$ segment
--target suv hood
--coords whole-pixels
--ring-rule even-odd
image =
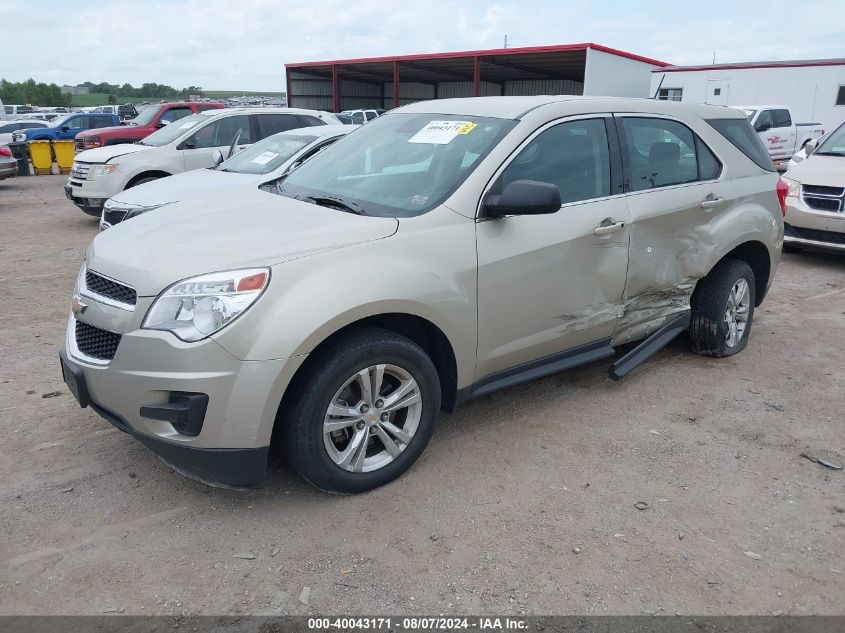
[[[97,136],[103,133],[110,134],[117,133],[123,135],[128,130],[140,130],[147,131],[147,126],[141,127],[139,126],[123,125],[112,126],[87,130],[77,135],[79,137]]]
[[[118,207],[147,207],[164,205],[206,194],[212,190],[216,191],[232,187],[257,185],[260,179],[266,175],[245,174],[232,172],[224,172],[212,169],[197,169],[155,180],[151,182],[124,190],[111,198],[112,202]]]
[[[817,155],[811,155],[810,157],[802,161],[788,171],[784,176],[804,184],[839,187],[845,187],[845,157]]]
[[[74,160],[78,162],[93,163],[105,163],[114,158],[124,155],[156,149],[156,147],[144,145],[125,143],[86,150],[75,155]]]
[[[92,270],[134,287],[139,296],[155,296],[176,281],[205,273],[247,267],[268,266],[312,254],[388,237],[396,232],[399,221],[393,218],[359,216],[253,189],[225,192],[215,191],[212,195],[192,196],[191,200],[149,212],[108,229],[94,238],[86,254],[87,266]]]

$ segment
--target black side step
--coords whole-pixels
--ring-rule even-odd
[[[620,380],[663,348],[677,336],[689,327],[691,318],[690,309],[669,318],[662,326],[633,349],[613,363],[609,370],[609,376],[614,380]]]

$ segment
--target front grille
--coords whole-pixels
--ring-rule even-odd
[[[128,211],[124,210],[115,209],[113,210],[105,209],[103,213],[103,218],[104,222],[111,226],[112,226],[123,221],[128,213]]]
[[[114,356],[121,339],[121,335],[91,325],[77,320],[75,324],[75,333],[76,345],[80,352],[90,357],[102,360],[111,360]]]
[[[71,175],[72,178],[76,178],[82,180],[87,180],[90,168],[90,165],[86,163],[77,163],[75,162],[72,167],[70,176]]]
[[[111,299],[118,302],[129,305],[136,305],[137,297],[136,291],[132,288],[111,280],[87,269],[85,277],[85,284],[88,291]]]
[[[802,197],[806,205],[812,209],[829,212],[838,212],[842,211],[845,204],[845,188],[819,185],[802,185]]]
[[[803,185],[803,192],[806,194],[816,194],[826,196],[842,197],[845,192],[845,188],[841,187],[837,187],[816,185]]]
[[[80,151],[84,150],[84,141],[81,139],[77,138],[74,142],[75,148],[76,151]]]
[[[796,227],[785,223],[785,232],[787,236],[814,241],[836,244],[845,244],[845,233],[841,233],[822,230]]]

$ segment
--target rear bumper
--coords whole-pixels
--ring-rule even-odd
[[[18,173],[18,169],[17,160],[12,162],[6,162],[0,163],[0,180],[16,176]]]

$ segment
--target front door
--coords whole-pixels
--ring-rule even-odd
[[[195,132],[181,144],[185,167],[186,171],[214,166],[214,153],[218,148],[226,158],[231,144],[240,129],[240,134],[238,148],[245,147],[251,143],[251,133],[249,115],[237,115],[218,119],[204,126]]]
[[[478,357],[475,380],[482,380],[494,373],[604,339],[609,339],[615,327],[624,290],[628,255],[628,208],[621,190],[621,176],[611,156],[608,129],[612,118],[596,117],[562,120],[545,127],[526,142],[516,156],[505,165],[489,190],[499,194],[510,182],[525,179],[556,184],[561,192],[562,207],[554,214],[478,220],[477,226],[478,280]]]

